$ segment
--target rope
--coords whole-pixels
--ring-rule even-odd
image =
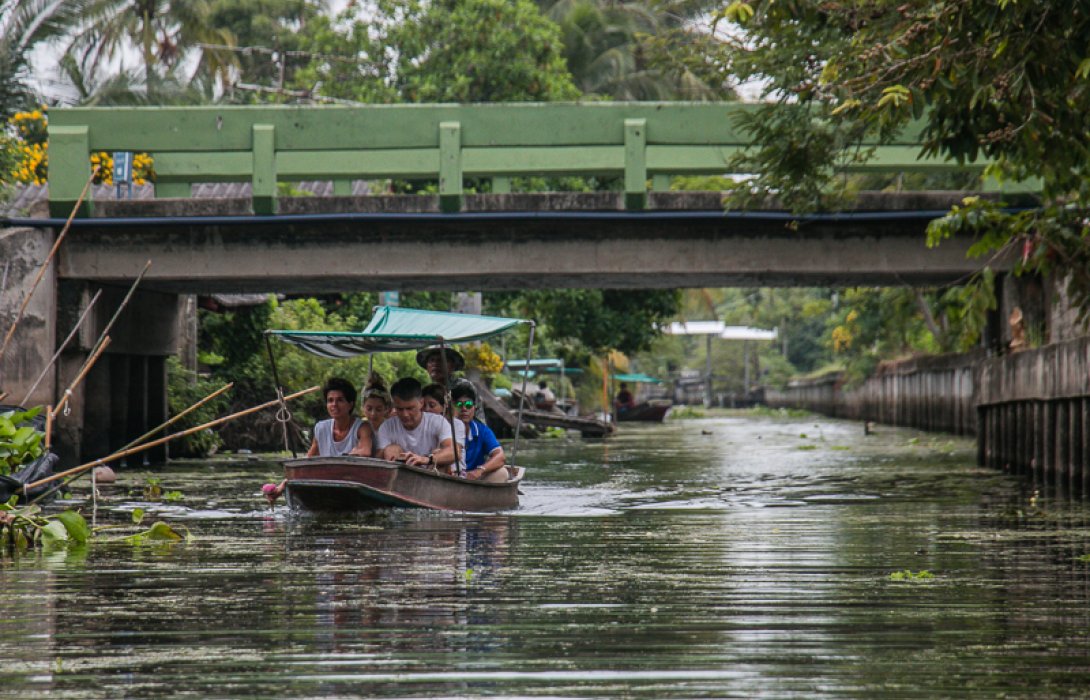
[[[276,413],[275,418],[281,425],[285,451],[290,452],[295,456],[295,454],[291,447],[288,427],[292,420],[292,413],[288,408],[285,400],[282,387],[277,386],[276,390],[277,396],[280,406]]]

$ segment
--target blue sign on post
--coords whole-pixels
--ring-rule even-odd
[[[133,161],[133,152],[117,151],[113,153],[113,178],[116,188],[117,197],[121,199],[121,187],[123,183],[128,187],[128,198],[132,199]]]
[[[399,291],[384,291],[379,293],[379,304],[384,306],[399,307],[400,296]]]

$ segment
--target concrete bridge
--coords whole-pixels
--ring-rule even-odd
[[[117,329],[109,360],[98,365],[73,403],[77,416],[63,427],[70,457],[104,454],[165,415],[165,358],[193,345],[192,295],[219,292],[329,292],[407,288],[488,290],[533,287],[685,287],[758,285],[937,284],[962,280],[980,265],[964,256],[970,241],[957,239],[931,250],[924,245],[924,228],[964,193],[873,194],[862,197],[854,210],[800,217],[780,210],[724,212],[721,193],[668,192],[671,176],[727,173],[731,157],[750,145],[734,119],[754,106],[706,103],[597,103],[573,105],[404,105],[361,108],[229,107],[52,110],[50,114],[50,216],[6,220],[0,239],[0,259],[15,261],[0,308],[0,326],[6,327],[28,283],[90,176],[89,154],[104,151],[148,152],[155,158],[155,201],[85,201],[46,283],[37,293],[15,350],[0,365],[0,389],[20,398],[96,290],[105,286],[117,298],[150,258],[153,266]],[[105,304],[28,403],[53,403],[79,366],[112,309]],[[900,172],[962,167],[918,158],[918,139],[911,130],[895,143],[873,144],[875,157],[861,169]],[[518,193],[518,178],[563,175],[613,178],[617,191],[581,193]],[[391,178],[433,182],[434,194],[351,196],[354,182]],[[195,182],[246,182],[248,198],[201,200],[190,198]],[[280,197],[280,184],[320,179],[333,182],[332,197]]]

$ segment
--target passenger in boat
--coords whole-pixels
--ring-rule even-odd
[[[476,389],[471,382],[461,379],[454,382],[451,390],[452,402],[456,418],[465,425],[466,435],[465,449],[466,469],[466,478],[492,483],[502,483],[507,481],[508,475],[505,465],[505,453],[492,430],[487,426],[475,419],[478,409]]]
[[[403,378],[392,384],[391,391],[393,406],[392,415],[383,423],[377,434],[376,446],[383,458],[392,461],[401,461],[413,466],[433,466],[447,470],[454,461],[452,438],[450,423],[440,415],[423,411],[422,389],[420,382],[413,378]]]
[[[422,396],[423,410],[427,412],[441,415],[445,415],[446,390],[441,384],[435,383],[426,385],[422,389]]]
[[[364,388],[362,410],[365,419],[372,429],[373,433],[377,433],[382,424],[390,414],[392,407],[392,400],[383,380],[377,373],[372,372]]]
[[[422,399],[424,412],[440,415],[450,423],[451,416],[447,409],[447,395],[446,390],[442,385],[434,383],[422,387]],[[454,420],[455,437],[458,447],[460,473],[465,473],[465,453],[466,435],[464,426],[459,420]],[[454,380],[458,382],[467,380]]]
[[[555,394],[550,390],[546,381],[540,381],[537,389],[534,395],[534,403],[536,408],[544,410],[550,410],[555,406],[556,400]]]
[[[419,366],[425,369],[432,381],[443,386],[448,386],[453,378],[453,373],[464,369],[465,365],[464,357],[452,348],[435,346],[420,350],[417,354],[416,359]],[[444,365],[442,356],[445,351],[446,357],[446,372],[444,372]]]
[[[617,395],[615,400],[617,411],[629,410],[635,406],[634,396],[629,390],[626,383],[622,382],[620,385],[620,390]]]
[[[334,377],[328,380],[323,388],[327,412],[331,418],[319,422],[315,425],[312,441],[306,457],[350,455],[372,457],[374,434],[370,425],[354,415],[357,396],[356,388],[346,379]],[[274,488],[266,491],[264,496],[273,504],[283,492],[287,482],[284,480]]]

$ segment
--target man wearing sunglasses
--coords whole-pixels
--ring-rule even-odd
[[[454,417],[463,422],[466,428],[466,478],[495,483],[507,482],[508,472],[505,466],[505,454],[492,430],[475,418],[478,408],[477,392],[472,383],[463,379],[453,381],[451,389]]]

